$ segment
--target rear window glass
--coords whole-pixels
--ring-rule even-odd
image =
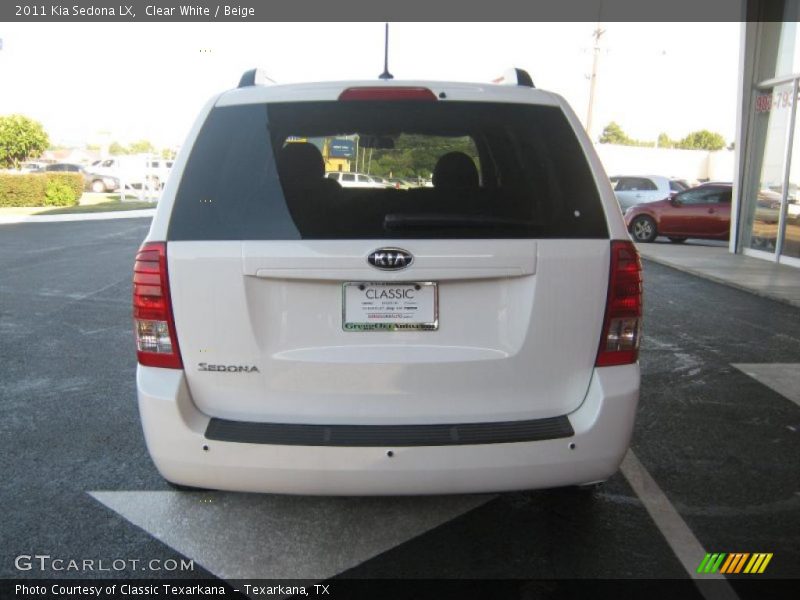
[[[460,102],[383,102],[361,101],[258,104],[213,108],[198,136],[182,176],[169,225],[168,240],[237,240],[451,238],[608,238],[605,217],[592,174],[576,137],[560,108],[533,105]],[[407,185],[387,187],[355,174],[404,179]]]

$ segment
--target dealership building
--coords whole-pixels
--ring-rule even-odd
[[[738,93],[738,117],[736,138],[737,160],[734,177],[734,203],[732,208],[730,251],[800,268],[800,136],[797,104],[800,81],[800,29],[797,22],[800,15],[800,0],[747,1],[748,21],[742,25],[740,52],[740,83]]]

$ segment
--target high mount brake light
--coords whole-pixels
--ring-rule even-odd
[[[423,87],[354,87],[345,89],[339,96],[337,100],[344,101],[436,101],[437,97],[430,89]]]
[[[167,368],[182,369],[182,362],[178,345],[171,304],[167,267],[165,242],[150,242],[142,245],[137,254],[134,267],[133,284],[133,311],[138,361],[141,365]]]
[[[637,362],[642,322],[642,268],[638,253],[633,243],[629,241],[611,241],[611,259],[606,309],[601,340],[596,362],[597,367],[631,364]]]

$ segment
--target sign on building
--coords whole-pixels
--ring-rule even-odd
[[[341,139],[334,139],[330,141],[329,152],[329,158],[353,158],[355,153],[355,145],[353,140]]]

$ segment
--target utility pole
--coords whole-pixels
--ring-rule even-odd
[[[593,109],[595,95],[595,91],[597,75],[597,71],[600,49],[599,40],[606,31],[600,28],[600,24],[598,21],[597,27],[592,34],[594,39],[592,72],[590,78],[590,91],[586,124],[586,132],[592,140],[592,131]]]

